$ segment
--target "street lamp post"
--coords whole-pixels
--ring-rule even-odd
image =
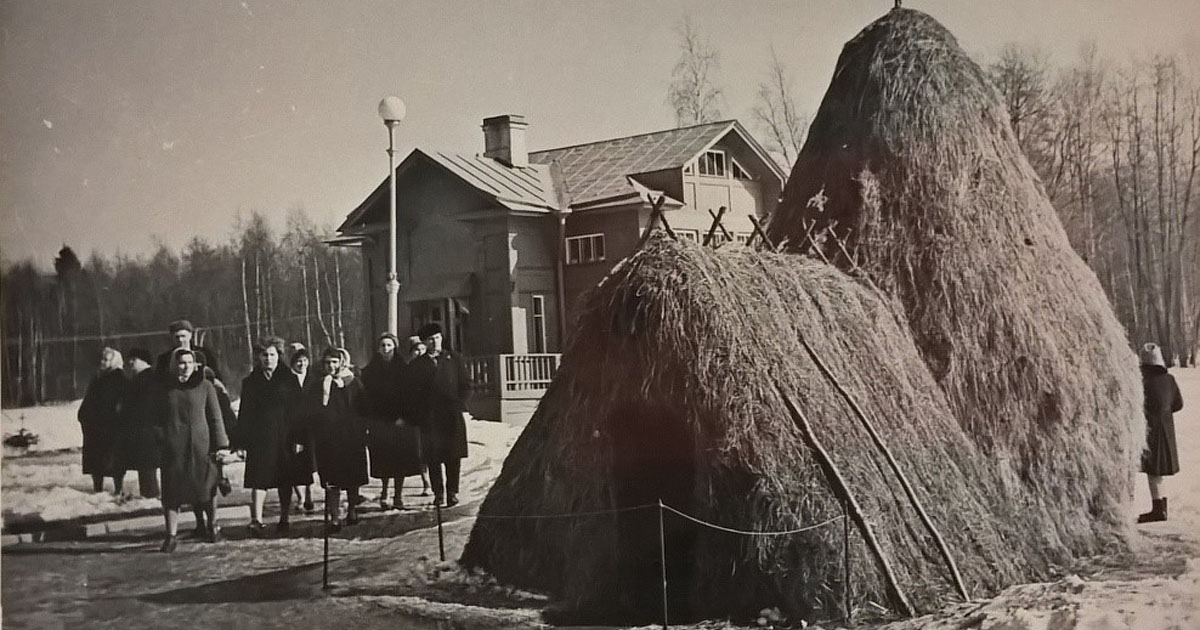
[[[388,252],[388,273],[385,287],[387,295],[388,312],[387,329],[393,335],[398,334],[398,299],[399,285],[397,269],[397,218],[396,195],[396,172],[394,142],[394,129],[404,117],[406,113],[406,106],[400,98],[395,96],[388,96],[381,100],[378,109],[379,115],[388,129],[389,143],[387,151],[389,158],[389,229]]]

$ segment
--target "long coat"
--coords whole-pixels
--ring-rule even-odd
[[[176,508],[184,504],[196,505],[211,501],[215,493],[220,473],[212,458],[213,453],[228,446],[222,415],[215,387],[204,378],[200,372],[195,372],[189,380],[182,383],[175,378],[166,382],[160,401],[160,417],[163,431],[162,490],[162,501],[165,508]]]
[[[417,427],[402,420],[402,395],[401,381],[405,366],[397,356],[387,361],[377,354],[374,360],[361,372],[366,398],[368,442],[370,457],[370,476],[381,479],[401,477],[420,474],[421,469],[420,432]]]
[[[345,372],[343,387],[331,386],[328,401],[323,404],[324,376],[315,376],[306,393],[306,401],[309,411],[309,424],[314,445],[317,467],[322,483],[340,488],[360,487],[368,482],[368,474],[365,427],[362,413],[365,402],[363,388],[360,380]]]
[[[293,434],[292,426],[294,415],[289,413],[292,395],[298,385],[294,376],[287,369],[276,369],[269,380],[263,370],[255,370],[243,379],[241,405],[239,412],[238,427],[246,452],[244,487],[257,489],[284,488],[311,483],[311,471],[306,479],[297,464],[298,455],[292,442]]]
[[[1142,366],[1145,401],[1144,407],[1147,424],[1147,445],[1142,457],[1142,469],[1144,473],[1157,476],[1174,475],[1180,471],[1174,426],[1173,413],[1182,409],[1183,403],[1180,391],[1174,379],[1165,368],[1157,366]]]
[[[99,373],[89,384],[77,414],[83,434],[82,467],[84,474],[110,476],[122,470],[119,461],[120,404],[127,384],[120,368]]]
[[[119,435],[119,459],[121,470],[143,470],[159,468],[161,462],[160,445],[162,439],[161,428],[156,415],[155,402],[161,394],[160,380],[152,369],[145,369],[130,378],[126,385],[121,405],[121,423]]]
[[[311,427],[307,419],[307,392],[315,377],[314,371],[310,369],[301,377],[290,370],[283,373],[287,384],[287,400],[286,411],[289,429],[287,441],[289,446],[293,476],[295,485],[307,485],[312,483],[312,475],[317,469]]]
[[[425,355],[417,358],[408,364],[404,380],[404,393],[412,399],[408,407],[413,422],[421,427],[422,453],[425,462],[430,465],[442,463],[455,458],[466,458],[468,453],[465,418],[466,402],[469,392],[469,378],[462,362],[446,351],[435,358]]]

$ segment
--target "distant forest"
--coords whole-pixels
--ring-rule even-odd
[[[327,246],[323,241],[333,230],[315,225],[300,209],[287,215],[285,230],[277,233],[260,212],[238,220],[230,241],[215,244],[198,237],[176,252],[162,244],[150,257],[104,256],[95,252],[83,263],[69,246],[64,246],[53,260],[54,274],[46,274],[31,260],[8,267],[3,274],[3,400],[6,406],[79,398],[97,369],[101,349],[108,345],[124,352],[137,345],[158,353],[171,347],[166,325],[175,319],[189,319],[197,328],[196,341],[217,355],[218,369],[235,392],[251,364],[250,348],[259,338],[273,334],[318,350],[331,345],[348,347],[360,363],[364,362],[362,326],[365,320],[361,262],[357,250]]]

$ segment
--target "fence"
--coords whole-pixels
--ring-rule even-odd
[[[844,617],[818,622],[824,624],[833,621],[846,621],[852,618],[850,570],[850,520],[847,505],[842,502],[842,514],[820,522],[782,531],[766,531],[744,530],[711,523],[665,504],[660,499],[657,503],[603,510],[545,515],[487,515],[477,514],[475,518],[483,520],[539,520],[601,516],[652,509],[657,511],[657,539],[661,572],[661,584],[662,622],[664,630],[669,629],[669,590],[664,517],[668,512],[699,526],[739,536],[789,536],[829,526],[840,521],[843,525],[843,572],[844,580],[843,597]],[[330,589],[329,572],[329,512],[326,508],[324,533],[323,588]],[[435,505],[439,558],[442,562],[446,560],[441,505]]]
[[[472,391],[482,393],[495,393],[501,396],[544,391],[549,385],[560,364],[562,354],[552,353],[538,354],[503,354],[468,357],[466,361]]]

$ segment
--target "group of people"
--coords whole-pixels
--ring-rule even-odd
[[[222,464],[232,459],[231,447],[245,452],[245,487],[251,489],[250,533],[262,534],[265,497],[270,489],[278,490],[280,507],[279,531],[288,531],[293,491],[304,488],[304,510],[312,512],[311,483],[316,472],[323,486],[332,529],[341,529],[341,493],[347,495],[346,525],[357,524],[361,489],[370,476],[382,479],[381,509],[403,509],[401,494],[405,477],[427,474],[436,506],[458,504],[460,461],[467,456],[465,412],[469,381],[463,364],[443,347],[443,333],[437,324],[422,326],[401,352],[399,338],[387,332],[378,338],[376,355],[359,374],[347,350],[327,348],[314,368],[307,348],[272,337],[259,342],[253,350],[254,368],[242,381],[240,408],[235,416],[211,352],[192,344],[194,327],[184,319],[169,326],[175,347],[159,356],[152,370],[148,351],[132,348],[123,372],[121,352],[105,347],[100,372],[90,385],[78,413],[84,436],[83,467],[100,493],[105,476],[114,478],[114,491],[121,495],[125,470],[138,470],[141,496],[161,496],[167,530],[161,551],[173,552],[177,545],[179,508],[190,505],[196,517],[197,535],[215,543],[221,536],[216,521],[217,489],[228,492]],[[394,501],[388,501],[389,480],[394,484]],[[162,470],[161,490],[154,472]]]

